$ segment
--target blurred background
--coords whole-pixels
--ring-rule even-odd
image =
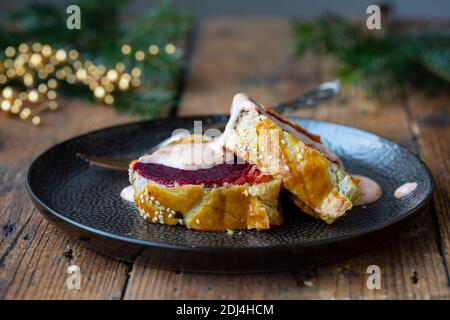
[[[189,10],[194,15],[201,18],[218,15],[237,16],[259,16],[278,17],[301,18],[313,18],[328,13],[338,14],[347,17],[360,17],[367,7],[372,4],[383,4],[391,6],[395,11],[396,15],[401,18],[445,19],[450,19],[450,1],[442,0],[431,1],[415,0],[394,0],[390,1],[352,0],[340,0],[336,1],[324,0],[317,0],[313,1],[303,0],[281,0],[277,1],[265,0],[251,0],[241,1],[237,0],[219,1],[215,0],[211,1],[199,0],[175,0],[171,2],[177,7]],[[136,7],[143,7],[155,2],[153,1],[141,0],[136,2]]]
[[[401,94],[412,88],[432,94],[448,89],[450,78],[450,1],[396,0],[379,2],[350,0],[334,1],[251,0],[247,1],[210,1],[188,0],[156,1],[152,0],[72,1],[57,1],[53,0],[27,1],[0,1],[0,68],[1,110],[11,116],[40,125],[44,114],[59,109],[59,96],[81,99],[115,107],[117,111],[144,118],[156,117],[178,104],[198,29],[202,22],[228,17],[244,22],[252,17],[278,19],[290,24],[293,38],[289,44],[290,55],[299,59],[308,54],[333,57],[336,61],[335,77],[361,88],[370,100]],[[382,30],[369,32],[366,26],[367,7],[374,3],[380,6]],[[81,29],[68,27],[75,21],[71,14],[80,16]],[[70,11],[66,13],[67,6],[77,4],[81,12]],[[216,36],[228,41],[225,34]]]
[[[370,4],[385,4],[394,8],[396,16],[403,18],[430,19],[450,19],[450,1],[446,0],[436,0],[432,1],[418,0],[394,0],[388,1],[354,0],[341,0],[337,1],[323,0],[307,1],[309,0],[280,0],[276,1],[270,0],[229,0],[225,1],[213,0],[172,0],[171,2],[175,7],[187,10],[197,17],[201,18],[220,15],[235,16],[257,16],[284,17],[297,18],[301,17],[306,18],[316,17],[328,13],[332,13],[342,15],[347,17],[352,16],[360,16]],[[135,13],[139,12],[142,8],[148,8],[154,5],[158,1],[152,0],[138,0],[133,5],[129,12]],[[75,3],[77,1],[64,0],[41,0],[36,2],[54,3],[62,6]],[[16,2],[4,0],[0,2],[0,8],[4,10],[16,6]]]

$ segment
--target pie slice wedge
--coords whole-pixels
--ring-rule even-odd
[[[254,165],[263,173],[271,176],[282,181],[282,186],[289,191],[289,195],[295,204],[305,212],[328,223],[332,223],[352,208],[353,204],[360,196],[358,181],[346,172],[339,158],[328,148],[321,141],[320,137],[309,132],[267,106],[260,105],[245,94],[235,94],[232,105],[230,120],[222,137],[225,147],[249,163]]]

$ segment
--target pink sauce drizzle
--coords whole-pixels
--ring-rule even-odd
[[[124,188],[123,188],[120,194],[121,198],[127,201],[135,203],[134,202],[134,189],[133,185],[131,185]]]
[[[397,199],[400,199],[406,196],[414,191],[417,187],[417,182],[409,182],[402,185],[395,190],[394,195]]]
[[[360,198],[356,201],[355,205],[364,205],[372,203],[378,200],[382,195],[383,191],[380,185],[375,181],[367,177],[360,175],[352,174],[352,176],[360,180],[358,185],[362,194]]]

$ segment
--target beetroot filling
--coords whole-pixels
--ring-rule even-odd
[[[207,186],[212,185],[223,185],[224,183],[239,184],[251,183],[256,179],[259,174],[254,173],[250,164],[221,164],[207,169],[191,170],[184,170],[167,166],[160,164],[146,163],[136,162],[133,167],[138,173],[140,175],[159,184],[166,185],[172,185],[176,184],[181,185],[192,184],[194,185],[203,184]]]

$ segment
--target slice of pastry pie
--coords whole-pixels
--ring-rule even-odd
[[[260,105],[244,94],[236,94],[233,101],[230,120],[221,138],[227,148],[248,162],[256,165],[261,172],[282,180],[282,186],[288,190],[294,203],[305,212],[328,223],[333,222],[351,208],[359,196],[358,180],[354,178],[345,171],[339,158],[329,149],[321,143],[320,137],[310,133],[297,124],[278,114],[268,107]]]
[[[142,216],[148,221],[170,225],[180,224],[192,229],[209,230],[267,229],[274,225],[280,225],[283,221],[282,216],[278,208],[278,199],[281,186],[281,181],[264,174],[254,166],[244,162],[238,163],[234,160],[234,155],[225,155],[223,148],[203,139],[199,143],[195,143],[194,136],[189,136],[180,141],[176,141],[158,150],[153,154],[144,156],[132,162],[129,169],[129,177],[135,192],[135,202]]]

